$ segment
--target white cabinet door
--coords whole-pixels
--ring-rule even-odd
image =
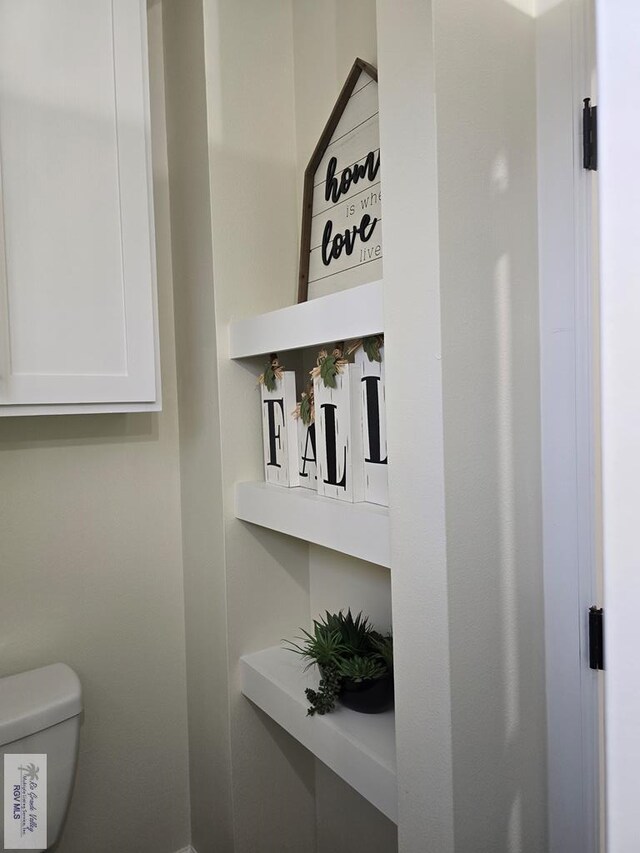
[[[0,406],[154,401],[156,397],[154,296],[155,271],[150,169],[146,27],[146,4],[140,0],[0,0]]]

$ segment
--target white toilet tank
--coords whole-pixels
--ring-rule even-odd
[[[47,754],[47,850],[58,840],[70,801],[77,761],[80,715],[82,708],[81,684],[71,667],[59,663],[0,679],[0,753],[4,764],[4,754]],[[4,809],[0,807],[0,851],[4,850]],[[3,773],[0,767],[0,791],[2,791]]]

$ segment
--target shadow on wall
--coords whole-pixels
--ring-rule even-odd
[[[57,447],[69,445],[124,443],[139,441],[154,441],[158,439],[158,415],[149,413],[88,414],[11,417],[0,419],[0,452],[11,450],[41,447]]]

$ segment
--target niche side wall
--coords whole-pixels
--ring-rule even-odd
[[[314,761],[309,753],[239,693],[238,663],[240,655],[278,644],[296,625],[305,625],[309,614],[308,544],[236,520],[234,513],[234,486],[238,481],[263,479],[260,407],[256,379],[262,365],[230,362],[228,350],[228,324],[234,319],[291,304],[295,301],[297,260],[297,225],[292,24],[291,0],[249,0],[240,4],[231,0],[203,0],[204,19],[214,303],[216,321],[228,637],[233,810],[236,853],[315,853],[315,798]]]

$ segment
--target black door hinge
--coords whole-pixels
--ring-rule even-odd
[[[585,97],[583,111],[583,167],[588,170],[597,170],[597,159],[598,155],[597,136],[597,106],[591,106],[590,99]]]
[[[603,624],[604,618],[603,609],[592,606],[589,611],[589,664],[591,669],[598,670],[604,670],[604,641]]]

